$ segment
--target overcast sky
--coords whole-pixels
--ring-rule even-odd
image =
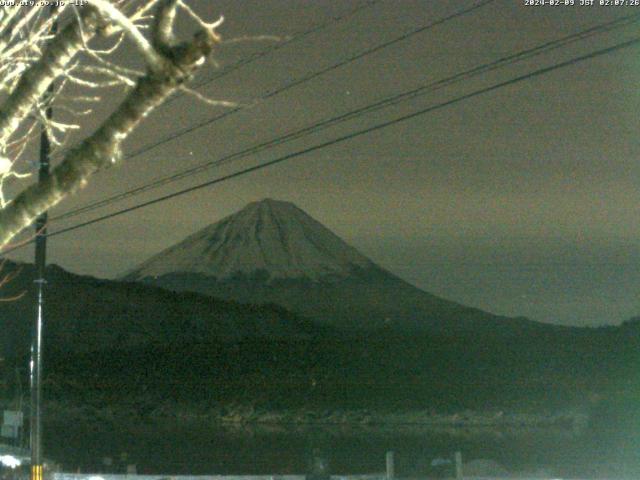
[[[182,238],[255,200],[267,197],[292,201],[380,265],[429,292],[496,313],[572,325],[618,323],[640,313],[640,174],[640,86],[640,48],[633,47],[476,97],[414,119],[286,162],[274,167],[51,239],[48,259],[78,273],[112,278]],[[328,26],[286,45],[199,89],[208,96],[247,105],[243,110],[147,152],[95,177],[87,188],[55,210],[54,215],[194,165],[217,158],[340,113],[618,17],[640,12],[640,7],[524,6],[524,0],[499,0],[262,101],[265,93],[473,4],[467,1],[381,0],[339,20],[331,20],[367,3],[343,0],[195,0],[198,11],[211,18],[222,12],[227,20],[221,32],[227,40],[246,35],[274,35],[285,38],[329,21]],[[54,230],[251,165],[435,104],[530,71],[640,35],[637,23],[490,73],[470,79],[399,105],[203,173],[88,214],[52,224]],[[182,96],[156,112],[127,143],[129,152],[225,111]],[[271,42],[223,44],[215,56],[219,67],[209,66],[199,80],[207,79],[251,54],[274,46]],[[32,258],[31,247],[12,256],[23,260]]]

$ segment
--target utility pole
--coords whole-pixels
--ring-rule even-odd
[[[41,407],[42,399],[42,350],[44,315],[44,289],[46,282],[45,278],[47,227],[48,213],[44,212],[36,219],[35,260],[37,299],[37,306],[32,328],[30,370],[30,384],[31,394],[30,419],[31,480],[43,480],[42,437]],[[38,182],[47,181],[50,175],[50,154],[51,146],[45,125],[41,129],[40,144]],[[53,113],[51,103],[54,87],[53,82],[48,89],[48,98],[44,100],[48,103],[45,113],[46,121],[52,119]],[[52,34],[57,33],[57,26],[55,22],[51,29]],[[52,3],[49,13],[54,14],[56,8]]]
[[[44,289],[46,281],[45,277],[46,255],[47,213],[45,212],[36,219],[35,263],[36,275],[35,281],[37,293],[37,302],[36,313],[32,327],[32,335],[30,373],[31,401],[30,424],[31,480],[42,480],[41,427],[42,372],[42,347],[44,316]],[[40,140],[40,159],[38,180],[43,182],[49,175],[50,141],[44,128]],[[47,120],[52,117],[52,110],[49,106],[46,111]]]

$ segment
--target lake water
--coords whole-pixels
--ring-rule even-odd
[[[396,456],[396,472],[400,475],[421,475],[437,473],[430,463],[436,458],[451,458],[455,451],[461,451],[465,461],[482,458],[494,460],[513,472],[534,471],[543,469],[563,477],[610,475],[640,478],[636,452],[640,446],[629,439],[615,438],[615,432],[606,439],[555,431],[480,431],[466,430],[434,431],[411,427],[391,430],[382,428],[306,427],[302,429],[268,427],[250,428],[230,428],[214,427],[191,421],[187,424],[175,421],[137,424],[106,422],[84,423],[59,422],[46,425],[44,446],[46,456],[62,464],[65,471],[124,473],[127,464],[137,464],[138,473],[159,474],[290,474],[307,472],[314,453],[325,457],[332,473],[349,474],[382,472],[385,468],[385,452],[392,450]]]

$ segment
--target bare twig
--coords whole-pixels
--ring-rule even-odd
[[[208,99],[184,86],[204,62],[220,39],[216,31],[222,20],[207,22],[199,18],[191,8],[180,0],[164,0],[150,1],[133,9],[133,13],[124,14],[134,7],[134,2],[115,2],[108,0],[89,0],[95,11],[87,10],[77,11],[79,19],[50,39],[41,56],[20,72],[18,84],[6,103],[12,108],[0,112],[0,152],[5,152],[8,145],[23,145],[31,138],[29,132],[19,139],[24,143],[9,142],[10,138],[24,119],[31,115],[45,128],[53,144],[62,144],[69,130],[78,129],[80,124],[58,119],[54,120],[43,114],[46,107],[53,99],[77,103],[96,102],[101,96],[75,92],[70,95],[62,92],[67,84],[89,91],[118,86],[132,89],[121,104],[94,133],[86,138],[75,148],[67,152],[48,178],[31,185],[5,204],[0,211],[0,245],[6,245],[16,234],[30,225],[38,215],[54,206],[66,196],[87,184],[91,174],[121,159],[121,144],[145,117],[177,90],[182,89],[208,104],[222,106],[236,106],[231,102]],[[103,57],[114,50],[94,50],[87,44],[98,31],[124,35],[131,39],[147,65],[148,73],[144,74],[117,65]],[[173,30],[178,11],[183,11],[201,27],[191,41],[177,42]],[[149,12],[149,5],[154,5],[156,10],[150,33],[151,42],[143,35],[141,23]],[[59,77],[65,79],[45,103],[40,100],[51,81]],[[3,179],[14,175],[15,157],[9,164],[6,177],[0,177],[0,189]],[[88,55],[83,60],[73,61],[73,57],[82,50]],[[37,86],[27,84],[26,77],[35,79]],[[98,64],[86,63],[87,59]],[[74,110],[67,104],[67,111]]]

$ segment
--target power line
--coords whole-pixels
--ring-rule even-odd
[[[259,100],[263,101],[282,93],[290,89],[312,80],[318,77],[347,65],[402,41],[459,17],[463,16],[496,1],[497,0],[482,0],[470,7],[460,10],[387,41],[340,61],[325,68],[308,74],[300,78],[294,80],[264,94]],[[214,117],[201,122],[168,136],[160,140],[136,150],[125,156],[125,159],[130,159],[138,156],[168,142],[241,111],[248,107],[244,106],[239,106]]]
[[[322,149],[413,119],[439,109],[453,105],[477,96],[487,93],[549,73],[556,70],[633,46],[640,44],[640,37],[636,37],[630,40],[546,67],[474,91],[423,109],[336,138],[277,158],[267,162],[257,165],[166,195],[68,227],[46,234],[50,237],[66,233],[155,204],[210,186],[230,180],[283,162]],[[31,241],[2,253],[5,254],[23,247]]]
[[[246,57],[227,67],[210,78],[202,81],[192,87],[196,89],[211,83],[225,76],[286,46],[303,39],[312,34],[322,30],[349,17],[353,16],[363,10],[374,6],[382,0],[370,0],[341,15],[335,16],[326,21],[301,32],[295,34],[289,38],[267,49],[255,53]],[[185,96],[186,94],[178,93],[165,101],[161,107],[164,107]],[[58,158],[69,151],[65,149],[56,153],[54,156]],[[131,158],[144,152],[134,152],[125,157]]]
[[[363,10],[374,6],[382,0],[370,0],[341,15],[335,16],[324,22],[313,26],[307,30],[297,33],[283,41],[277,43],[271,47],[255,53],[236,62],[210,78],[197,83],[193,88],[200,88],[213,82],[225,76],[282,48],[303,39],[312,34],[318,32],[358,13]],[[162,105],[167,105],[181,98],[183,96],[174,96]]]
[[[362,52],[323,69],[309,74],[286,84],[273,91],[266,93],[262,98],[263,100],[272,97],[289,89],[318,77],[326,73],[337,69],[352,62],[406,39],[471,12],[472,12],[497,0],[484,0],[467,8],[460,10],[403,34],[391,40],[368,49]],[[184,129],[169,135],[164,138],[136,150],[125,156],[125,159],[130,159],[138,156],[159,146],[174,140],[240,111],[245,107],[238,107],[203,121]],[[57,217],[50,219],[54,221],[79,214],[79,208],[73,211],[64,213]],[[81,207],[81,211],[91,210],[99,207],[92,205],[85,207]],[[97,202],[103,205],[104,200]]]
[[[216,160],[206,162],[110,197],[69,211],[51,219],[55,221],[76,216],[159,187],[201,172],[213,167],[257,153],[261,151],[317,132],[327,128],[365,114],[373,112],[439,89],[469,78],[510,65],[519,61],[537,56],[600,33],[605,32],[631,24],[640,20],[640,14],[634,14],[601,24],[589,28],[543,44],[508,55],[465,71],[389,97],[368,105],[331,118],[320,121],[301,129],[226,156]]]
[[[268,93],[266,95],[265,99],[276,95],[288,89],[311,80],[346,65],[389,47],[426,31],[472,12],[497,0],[483,0],[472,6],[458,11],[401,35],[391,40],[370,48],[360,53],[349,57],[337,63],[319,71],[312,73],[290,83],[285,86]]]

